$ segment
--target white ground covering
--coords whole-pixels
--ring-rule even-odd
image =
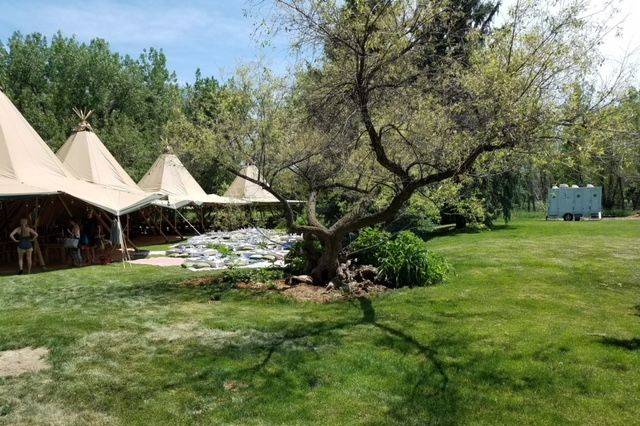
[[[250,228],[227,232],[212,232],[191,238],[185,243],[178,244],[166,252],[168,256],[185,259],[183,266],[192,270],[205,270],[226,269],[232,267],[257,268],[274,267],[283,267],[285,257],[292,245],[301,238],[301,236],[288,234],[278,231]]]

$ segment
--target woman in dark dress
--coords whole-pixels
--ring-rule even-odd
[[[94,264],[95,260],[95,249],[97,242],[97,237],[99,233],[99,224],[94,214],[93,210],[89,210],[85,221],[82,226],[82,230],[80,238],[80,245],[88,264]]]

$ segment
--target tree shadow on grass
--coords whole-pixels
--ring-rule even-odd
[[[407,373],[400,383],[403,390],[403,396],[390,407],[389,414],[395,421],[405,424],[423,424],[427,422],[433,422],[441,424],[455,423],[458,410],[458,398],[456,390],[451,387],[445,364],[441,360],[437,350],[433,347],[424,344],[406,332],[378,321],[371,300],[364,298],[359,298],[360,307],[363,313],[363,322],[374,326],[384,333],[386,338],[382,340],[385,345],[402,353],[408,354],[412,353],[416,354],[421,358],[415,371]],[[453,341],[442,341],[438,344],[451,344]]]
[[[601,339],[600,338],[600,342],[605,345],[616,347],[632,351],[640,351],[640,338],[623,339],[611,337],[605,337]]]
[[[447,229],[435,230],[424,235],[420,237],[426,241],[431,240],[435,238],[447,236],[447,237],[451,237],[460,235],[471,234],[479,234],[488,231],[485,229],[462,228],[464,229]],[[502,223],[493,226],[488,230],[492,232],[509,231],[517,230],[520,227],[511,223],[506,224]]]
[[[363,315],[359,319],[329,323],[322,321],[298,325],[283,332],[276,338],[264,345],[258,344],[249,350],[253,353],[262,351],[263,355],[258,363],[237,371],[237,376],[249,381],[263,383],[253,403],[259,407],[263,392],[291,392],[296,385],[290,376],[314,375],[305,364],[309,362],[309,351],[296,353],[295,346],[302,344],[310,344],[310,348],[324,343],[340,345],[341,331],[359,326],[372,326],[379,330],[381,334],[375,341],[376,345],[383,346],[396,352],[399,361],[403,357],[412,357],[410,362],[416,366],[405,368],[401,376],[389,382],[391,389],[380,389],[381,392],[390,392],[394,400],[389,404],[387,420],[379,419],[383,423],[390,421],[406,424],[422,424],[426,422],[455,423],[459,405],[456,390],[451,387],[445,363],[441,361],[437,349],[423,343],[406,332],[379,321],[371,300],[364,298],[360,298],[356,301]],[[309,377],[305,381],[312,385],[323,380]],[[449,342],[442,339],[441,344],[454,343],[459,346],[463,341]],[[363,368],[363,375],[372,374]],[[229,352],[225,356],[232,356]]]

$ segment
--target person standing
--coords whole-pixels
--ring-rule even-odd
[[[80,227],[77,222],[73,218],[69,222],[69,226],[66,232],[66,237],[64,241],[64,245],[68,253],[72,260],[73,266],[80,266],[82,263],[82,258],[80,252],[80,243],[81,231]]]
[[[80,242],[81,248],[84,253],[84,257],[90,266],[95,263],[95,247],[98,241],[99,228],[99,224],[96,218],[93,210],[89,210],[86,219],[83,224]]]
[[[28,226],[28,221],[25,217],[20,220],[20,226],[16,228],[11,232],[10,237],[14,242],[18,243],[17,251],[18,257],[19,274],[22,274],[24,270],[23,257],[26,257],[27,269],[27,273],[30,274],[32,267],[32,255],[34,246],[34,242],[38,235],[36,231]]]

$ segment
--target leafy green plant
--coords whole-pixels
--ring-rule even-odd
[[[234,254],[233,249],[229,247],[222,244],[210,244],[207,246],[209,249],[213,249],[217,251],[221,254],[225,256],[230,256]]]
[[[385,246],[388,244],[391,239],[391,235],[389,232],[381,230],[377,228],[365,228],[349,246],[350,252],[350,256],[356,259],[358,264],[367,265],[365,264],[376,266],[380,263],[381,259],[384,255]]]
[[[606,217],[625,217],[633,215],[633,211],[632,210],[620,209],[608,209],[603,212],[603,216]]]
[[[412,286],[423,286],[432,285],[442,282],[450,269],[448,262],[441,256],[428,250],[425,242],[410,231],[405,231],[400,233],[392,240],[384,245],[378,266],[381,277],[394,287]]]
[[[312,240],[310,241],[299,241],[294,244],[285,258],[286,270],[289,274],[298,275],[308,273],[310,264],[314,264],[319,257],[322,250],[322,246],[320,242],[316,240]]]
[[[233,285],[244,282],[262,282],[269,283],[284,278],[284,272],[280,269],[272,269],[266,268],[262,269],[230,268],[232,269],[225,270],[220,277],[220,282],[227,284]]]
[[[236,207],[231,206],[229,207],[219,208],[214,210],[211,214],[211,223],[214,224],[216,229],[225,230],[233,230],[247,227],[253,225],[244,211]]]

